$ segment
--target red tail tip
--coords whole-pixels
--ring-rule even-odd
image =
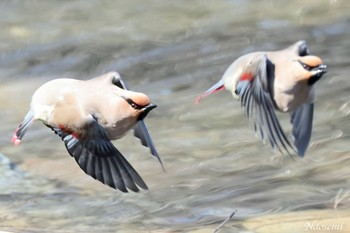
[[[199,104],[202,99],[207,96],[207,94],[203,94],[199,96],[195,99],[194,105],[195,104]]]
[[[11,142],[16,146],[18,146],[19,145],[21,141],[16,134],[15,132],[11,140]]]

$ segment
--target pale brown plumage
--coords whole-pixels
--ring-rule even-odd
[[[256,131],[260,134],[262,138],[267,137],[272,147],[276,148],[280,151],[290,154],[290,150],[294,151],[296,149],[298,155],[303,156],[308,146],[311,137],[314,102],[314,83],[318,81],[326,71],[326,67],[320,58],[315,56],[310,55],[309,49],[304,41],[299,41],[289,47],[280,51],[268,52],[255,52],[244,55],[238,58],[225,72],[221,80],[203,94],[197,98],[197,102],[209,94],[225,89],[231,91],[234,96],[238,97]],[[294,146],[292,146],[284,133],[275,113],[275,109],[282,112],[289,112],[291,115],[291,122],[293,126],[292,133]]]
[[[124,136],[130,129],[134,128],[134,135],[140,139],[142,144],[150,148],[152,154],[162,163],[143,121],[149,111],[156,107],[145,94],[128,90],[118,73],[113,72],[85,81],[70,79],[57,79],[46,83],[37,89],[32,98],[31,108],[21,125],[17,129],[12,139],[13,143],[18,145],[23,136],[34,120],[40,120],[62,138],[70,155],[74,157],[81,168],[89,175],[103,183],[127,193],[127,188],[135,192],[139,191],[139,187],[148,189],[143,180],[117,149],[113,145],[110,140],[118,139]]]

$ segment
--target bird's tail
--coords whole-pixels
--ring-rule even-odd
[[[21,140],[28,129],[32,124],[34,120],[34,115],[32,111],[30,110],[26,115],[23,121],[16,130],[11,140],[15,145],[19,145],[21,141]]]

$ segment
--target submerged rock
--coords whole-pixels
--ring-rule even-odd
[[[18,167],[7,157],[0,153],[0,185],[1,189],[0,194],[0,202],[3,195],[17,193],[34,193],[39,192],[44,190],[51,191],[55,189],[55,184],[51,181],[42,177],[36,177],[24,171]]]
[[[0,153],[0,185],[2,188],[1,194],[11,189],[12,185],[19,182],[23,179],[24,173],[19,171],[14,163],[12,163],[10,159],[4,155]]]

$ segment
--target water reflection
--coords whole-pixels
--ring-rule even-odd
[[[348,1],[332,1],[320,3],[316,1],[199,1],[166,3],[147,1],[92,2],[78,1],[72,3],[27,1],[23,3],[5,2],[1,4],[2,23],[0,64],[1,152],[17,166],[1,165],[0,226],[5,230],[19,232],[140,232],[150,231],[171,232],[187,232],[215,227],[237,208],[236,220],[229,222],[222,232],[243,231],[242,221],[259,215],[295,211],[333,208],[336,196],[343,189],[343,194],[350,189],[348,168],[350,164],[349,141],[350,84],[348,80],[350,50],[349,5]],[[146,120],[168,172],[163,173],[156,160],[150,157],[146,148],[129,144],[140,143],[130,135],[116,144],[148,184],[151,191],[138,193],[122,194],[102,185],[83,174],[65,149],[61,141],[44,126],[36,124],[27,135],[20,147],[13,147],[9,142],[13,132],[28,109],[31,93],[45,81],[59,77],[71,77],[86,79],[112,70],[118,70],[133,89],[147,93],[158,106]],[[312,142],[305,158],[295,161],[271,151],[270,147],[261,143],[249,127],[239,104],[233,100],[229,93],[219,93],[198,105],[193,104],[194,98],[218,79],[233,60],[244,53],[262,49],[280,49],[300,39],[306,39],[313,53],[319,55],[329,67],[329,74],[317,84],[316,112]],[[338,205],[338,209],[349,209],[350,199],[345,195]],[[283,124],[287,127],[289,119],[284,118]]]

